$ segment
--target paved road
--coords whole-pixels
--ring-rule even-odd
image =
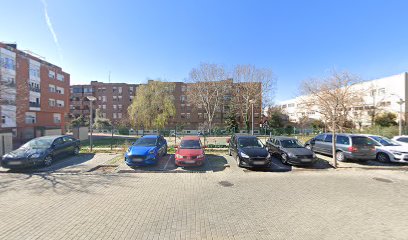
[[[99,174],[40,173],[22,174],[0,173],[0,239],[407,239],[408,233],[407,223],[408,219],[408,175],[407,171],[355,170],[269,172],[244,171],[232,163],[225,171],[206,173],[165,173]]]

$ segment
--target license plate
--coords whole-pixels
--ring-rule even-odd
[[[312,160],[310,159],[301,159],[302,162],[310,162]]]
[[[19,165],[23,163],[20,161],[11,161],[7,163],[9,164],[7,165]]]
[[[266,163],[263,161],[254,161],[253,164],[256,165],[263,165]]]
[[[187,163],[195,163],[195,161],[191,160],[188,160],[183,162]]]
[[[144,160],[141,158],[133,158],[133,162],[141,162]]]

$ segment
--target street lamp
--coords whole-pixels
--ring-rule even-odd
[[[93,144],[93,140],[92,136],[93,132],[93,101],[97,100],[96,99],[96,97],[92,96],[87,96],[87,98],[90,102],[90,150],[92,153]]]
[[[396,103],[400,105],[399,120],[399,134],[401,137],[402,133],[402,106],[405,102],[401,97],[395,94],[390,94],[399,98],[399,101]]]
[[[252,108],[252,127],[251,134],[254,135],[254,105],[256,101],[253,99],[248,102],[251,104]]]

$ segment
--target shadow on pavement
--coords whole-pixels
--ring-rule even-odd
[[[226,168],[226,164],[229,164],[226,158],[222,156],[211,154],[206,154],[206,160],[205,164],[201,166],[181,167],[175,165],[174,154],[162,156],[157,165],[152,166],[140,167],[135,167],[133,168],[129,167],[125,164],[121,166],[118,172],[120,173],[147,172],[204,172],[202,173],[209,172],[217,172],[222,171]]]
[[[297,165],[283,164],[280,158],[276,157],[272,157],[272,161],[271,166],[270,168],[252,168],[246,169],[243,171],[248,172],[252,171],[269,172],[288,172],[297,169],[301,170],[302,169],[313,170],[320,169],[318,170],[325,169],[329,169],[333,168],[328,161],[319,158],[317,161],[312,164],[308,165]]]
[[[29,173],[48,172],[52,172],[60,170],[64,168],[78,165],[86,162],[92,159],[93,159],[95,154],[88,153],[86,154],[80,154],[76,156],[71,156],[59,159],[55,159],[52,165],[48,167],[40,166],[31,168],[17,169],[11,169],[6,172],[13,173]],[[71,172],[73,173],[80,172],[79,170],[72,170]]]

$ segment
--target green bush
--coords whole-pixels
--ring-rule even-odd
[[[368,128],[365,129],[360,133],[369,134],[384,136],[390,138],[399,135],[399,130],[398,126],[383,127],[379,126],[375,126]]]

